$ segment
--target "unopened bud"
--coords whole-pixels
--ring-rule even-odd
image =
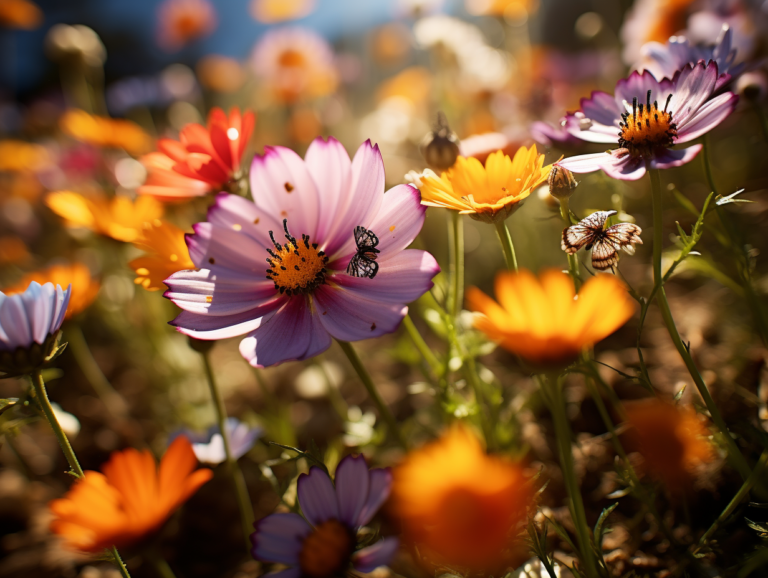
[[[570,170],[555,164],[551,170],[547,180],[549,187],[549,194],[556,199],[568,199],[573,193],[578,184]]]
[[[768,93],[768,80],[764,72],[758,70],[744,73],[739,78],[736,84],[736,91],[746,99],[753,102],[757,102],[765,98]]]
[[[441,171],[445,171],[452,167],[460,153],[459,150],[459,140],[456,134],[451,131],[446,118],[444,114],[438,113],[437,123],[433,131],[427,136],[422,144],[422,153],[428,165],[433,168]]]

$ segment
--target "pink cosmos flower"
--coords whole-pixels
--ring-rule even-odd
[[[735,108],[738,96],[729,91],[714,97],[719,76],[717,63],[711,62],[685,66],[673,80],[665,78],[659,81],[650,72],[634,73],[617,83],[615,97],[600,91],[593,92],[590,98],[581,100],[581,110],[567,116],[565,128],[573,135],[583,140],[598,143],[617,143],[617,148],[607,152],[575,156],[559,161],[559,165],[575,173],[585,173],[602,170],[611,177],[623,180],[637,180],[645,174],[647,168],[664,169],[679,166],[691,161],[701,149],[702,144],[683,149],[671,149],[674,145],[688,142],[708,132],[722,122]]]
[[[428,291],[440,267],[428,252],[406,249],[421,230],[425,214],[418,189],[403,184],[384,192],[385,174],[379,147],[364,142],[352,161],[340,143],[332,138],[326,142],[319,138],[310,145],[304,160],[288,148],[267,146],[263,155],[254,157],[250,174],[253,201],[222,192],[208,212],[208,222],[196,224],[187,239],[191,259],[200,270],[177,272],[165,281],[169,288],[165,295],[183,310],[171,323],[180,331],[197,339],[212,340],[244,335],[239,352],[256,368],[313,357],[330,347],[331,338],[352,342],[393,332],[407,312],[407,304]]]

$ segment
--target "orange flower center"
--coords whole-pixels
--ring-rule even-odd
[[[348,528],[338,520],[332,519],[318,525],[312,533],[305,538],[299,557],[302,574],[311,578],[331,578],[342,574],[348,564],[354,548],[354,537]]]
[[[303,235],[300,242],[288,232],[287,219],[283,222],[287,244],[276,243],[272,230],[270,234],[275,250],[267,249],[270,255],[267,260],[270,267],[267,271],[267,277],[274,282],[276,291],[290,295],[305,294],[310,292],[325,282],[325,266],[328,262],[328,258],[322,250],[318,250],[318,243],[310,243],[309,235]]]
[[[619,146],[628,150],[632,156],[644,156],[649,154],[661,147],[668,147],[672,145],[677,135],[677,127],[672,121],[672,113],[666,110],[673,95],[669,95],[663,110],[659,109],[657,100],[651,103],[651,91],[648,90],[645,106],[643,103],[638,104],[638,98],[633,99],[632,113],[626,112],[622,115],[623,122],[619,123],[621,128]]]
[[[284,51],[279,55],[278,62],[281,67],[292,67],[299,68],[305,66],[305,56],[300,52],[295,50],[289,49]]]

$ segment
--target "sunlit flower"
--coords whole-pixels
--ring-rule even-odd
[[[138,191],[141,195],[148,195],[164,201],[183,200],[190,197],[201,196],[213,191],[219,191],[230,182],[241,177],[241,161],[255,124],[255,114],[249,111],[242,115],[237,107],[233,107],[227,116],[221,108],[214,108],[209,112],[207,128],[195,123],[188,124],[181,130],[178,141],[167,138],[160,139],[158,143],[159,151],[146,155],[141,159],[148,171],[148,178]]]
[[[207,432],[202,434],[186,430],[179,433],[191,441],[195,455],[200,462],[208,464],[219,464],[227,460],[222,436],[218,425],[213,425]],[[234,459],[238,459],[247,453],[252,447],[264,431],[258,427],[252,428],[232,416],[226,420],[226,427],[231,452]]]
[[[564,365],[574,360],[585,347],[589,347],[613,333],[631,318],[635,308],[624,284],[613,275],[597,275],[586,282],[576,297],[572,280],[566,273],[555,270],[545,270],[538,279],[529,271],[521,269],[520,273],[502,272],[496,276],[495,291],[498,303],[473,286],[466,294],[469,309],[483,313],[475,319],[475,326],[503,347],[538,365]]]
[[[550,123],[542,121],[536,121],[530,124],[529,130],[531,137],[538,143],[548,147],[568,148],[583,145],[583,141],[573,135],[561,124],[553,125]],[[564,117],[561,121],[564,125],[566,121]]]
[[[44,15],[41,9],[35,4],[27,0],[0,0],[0,26],[30,30],[34,29],[40,26],[44,19]]]
[[[682,489],[691,481],[697,467],[714,459],[716,454],[708,438],[711,434],[702,419],[691,406],[678,406],[656,399],[625,404],[627,423],[631,428],[628,433],[632,441],[644,458],[649,471],[664,481],[670,489]]]
[[[63,132],[76,139],[89,144],[100,147],[121,148],[133,155],[139,155],[148,151],[152,146],[152,139],[141,127],[132,121],[96,116],[77,109],[71,109],[60,118],[59,124]]]
[[[219,55],[207,55],[199,60],[196,66],[196,73],[201,85],[210,90],[223,93],[232,93],[241,88],[245,81],[246,77],[244,69],[240,62],[233,58]]]
[[[498,132],[487,132],[479,134],[475,134],[462,138],[459,147],[460,155],[464,157],[472,157],[477,159],[481,163],[485,163],[490,155],[500,150],[504,155],[514,155],[520,146],[520,141],[511,139],[509,135]]]
[[[357,534],[359,529],[369,523],[389,495],[392,477],[388,469],[368,469],[364,456],[349,456],[339,462],[333,483],[325,471],[315,466],[310,469],[309,474],[300,474],[297,484],[297,494],[303,517],[293,513],[280,513],[267,516],[255,524],[256,531],[251,535],[253,557],[260,561],[287,564],[290,568],[279,574],[296,578],[329,578],[346,575],[349,570],[366,573],[388,563],[398,548],[398,538],[388,537],[371,544],[370,536],[360,544]]]
[[[29,250],[24,242],[21,238],[14,236],[4,236],[0,238],[0,265],[17,264],[23,263],[29,260],[31,256]]]
[[[684,36],[673,36],[665,43],[651,42],[643,46],[641,50],[641,59],[637,68],[651,72],[657,78],[673,78],[675,74],[689,64],[694,65],[700,62],[707,62],[711,60],[717,63],[720,76],[714,89],[717,90],[739,74],[744,68],[744,64],[735,64],[737,51],[732,45],[733,34],[730,28],[725,25],[720,36],[713,46],[694,44]]]
[[[217,15],[213,5],[207,0],[165,0],[158,8],[157,16],[158,18],[157,37],[158,44],[166,51],[177,51],[189,43],[212,33],[217,25]]]
[[[171,323],[193,338],[212,340],[244,335],[239,351],[253,366],[264,367],[290,360],[311,358],[330,347],[332,337],[346,341],[364,340],[394,331],[408,310],[406,305],[428,291],[439,268],[431,254],[418,250],[405,250],[421,230],[425,214],[418,190],[403,184],[384,193],[384,165],[378,148],[364,142],[351,162],[341,143],[332,138],[327,142],[317,138],[309,147],[304,161],[290,149],[266,146],[264,156],[255,156],[250,173],[253,201],[234,195],[220,194],[208,213],[208,222],[196,224],[187,239],[191,260],[202,270],[177,272],[164,282],[171,288],[165,295],[184,311]],[[366,262],[369,268],[348,267],[358,253],[354,230],[360,226],[378,239],[377,254]]]
[[[511,159],[501,150],[489,155],[484,166],[475,158],[458,157],[454,166],[437,179],[429,177],[422,179],[422,203],[427,206],[448,208],[470,216],[475,219],[487,222],[492,222],[505,219],[511,215],[531,193],[537,187],[545,182],[551,169],[551,165],[544,166],[544,154],[538,154],[535,143],[530,148],[520,147]]]
[[[516,539],[534,503],[534,489],[530,479],[525,476],[523,466],[504,457],[488,455],[475,435],[465,427],[455,425],[438,440],[410,453],[394,471],[392,509],[403,525],[404,539],[417,548],[424,559],[434,565],[465,568],[475,571],[504,574],[503,570],[513,557],[516,547],[524,546],[524,541]]]
[[[405,69],[382,83],[377,90],[377,99],[380,101],[390,98],[397,97],[406,99],[416,106],[422,105],[428,101],[431,95],[432,81],[432,75],[429,70],[423,67],[413,66]]]
[[[51,524],[51,531],[61,537],[70,548],[90,552],[98,552],[111,546],[126,547],[135,544],[160,529],[169,516],[194,494],[213,475],[210,469],[196,469],[197,461],[189,441],[181,435],[170,446],[158,466],[149,450],[140,451],[131,449],[113,453],[109,461],[102,466],[102,473],[87,470],[84,477],[77,481],[63,498],[52,501],[49,506],[55,518]]]
[[[285,21],[299,19],[308,15],[314,10],[315,0],[251,0],[250,7],[251,14],[256,20],[265,24],[272,24]]]
[[[68,226],[83,227],[120,241],[132,242],[139,238],[145,223],[154,221],[163,215],[163,205],[150,197],[138,197],[135,202],[124,196],[116,196],[110,200],[103,195],[92,198],[68,191],[60,191],[48,194],[45,201],[50,209],[65,220]]]
[[[50,156],[47,150],[43,146],[16,140],[2,140],[0,143],[0,171],[16,172],[27,171],[34,171],[44,168],[50,161]]]
[[[581,100],[581,110],[568,115],[566,127],[571,134],[586,141],[598,143],[614,143],[618,147],[608,152],[576,156],[560,161],[560,165],[575,173],[585,173],[601,170],[613,178],[624,180],[636,180],[642,177],[648,169],[664,169],[680,166],[691,161],[702,148],[701,143],[685,149],[671,149],[675,145],[689,142],[710,131],[724,120],[735,108],[739,96],[729,91],[714,97],[719,76],[717,63],[687,65],[674,80],[664,79],[659,81],[650,72],[634,73],[617,83],[615,97],[596,90],[590,98]]]
[[[314,98],[333,93],[338,83],[338,74],[334,65],[334,54],[330,45],[325,39],[309,29],[297,27],[292,27],[268,31],[255,46],[251,58],[251,63],[254,70],[276,100],[290,103],[303,98]]]
[[[10,295],[0,292],[0,372],[14,375],[28,373],[41,366],[54,351],[58,345],[59,330],[63,322],[70,298],[71,288],[65,290],[50,283],[42,285],[32,281],[23,293]]]
[[[21,293],[34,281],[42,285],[49,283],[63,287],[71,286],[71,294],[65,318],[69,318],[76,315],[90,306],[98,294],[100,287],[99,282],[92,277],[90,270],[85,264],[76,262],[68,265],[54,265],[42,270],[26,274],[19,282],[3,290],[7,295]]]
[[[136,273],[135,283],[150,291],[154,291],[165,288],[163,281],[175,272],[195,268],[194,264],[189,257],[184,231],[167,221],[155,220],[150,223],[145,223],[140,236],[134,241],[134,245],[148,253],[133,260],[128,264]]]
[[[639,0],[634,2],[627,14],[621,30],[621,36],[623,47],[623,56],[626,62],[630,64],[636,61],[642,46],[649,42],[665,42],[671,37],[677,34],[686,28],[689,11],[691,6],[696,0]]]

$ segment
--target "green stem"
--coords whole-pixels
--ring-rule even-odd
[[[749,476],[751,472],[746,461],[728,430],[727,426],[693,360],[687,347],[683,342],[676,327],[664,290],[662,271],[663,219],[662,196],[659,171],[655,169],[649,170],[652,187],[653,221],[654,240],[653,249],[653,268],[654,282],[657,287],[656,300],[661,312],[667,330],[674,344],[685,364],[708,410],[713,421],[720,432],[728,448],[729,457],[733,465],[745,481]]]
[[[493,409],[487,401],[483,393],[482,384],[478,374],[474,357],[467,356],[464,364],[465,368],[465,376],[473,390],[475,398],[480,414],[480,421],[488,450],[493,451],[497,449],[497,445],[493,428],[491,424],[496,422],[493,418]],[[486,408],[491,413],[490,417],[486,415]]]
[[[218,426],[222,437],[226,458],[227,468],[232,477],[236,492],[236,496],[240,512],[246,547],[250,552],[251,546],[250,535],[253,531],[254,516],[253,509],[245,480],[238,463],[231,451],[229,436],[226,427],[227,416],[223,398],[215,380],[208,351],[200,352],[203,359],[204,367],[216,413]]]
[[[165,559],[158,553],[153,552],[148,555],[149,559],[150,557],[151,562],[160,578],[176,578],[176,577],[172,569]]]
[[[711,163],[709,151],[709,142],[708,135],[704,135],[703,140],[703,152],[702,156],[704,164],[706,176],[711,190],[715,195],[717,198],[719,195],[711,167]]]
[[[519,270],[514,247],[510,232],[504,220],[498,220],[494,222],[495,228],[504,253],[505,260],[508,270],[517,272]]]
[[[567,416],[561,381],[556,372],[546,376],[544,382],[548,392],[548,397],[559,450],[561,466],[570,504],[570,509],[577,535],[580,552],[580,559],[584,566],[584,572],[586,576],[592,578],[597,576],[597,565],[590,537],[590,533],[579,485],[575,472],[571,442],[571,431]]]
[[[451,261],[449,268],[452,284],[452,298],[450,302],[452,317],[456,318],[461,311],[463,303],[464,271],[464,243],[463,222],[460,214],[456,211],[450,211],[451,221],[449,239],[452,244]]]
[[[112,546],[109,550],[113,557],[113,563],[117,566],[120,573],[123,578],[131,578],[126,566],[121,557],[116,547]]]
[[[66,435],[59,423],[47,395],[45,384],[40,370],[35,370],[31,377],[32,379],[37,399],[51,427],[59,442],[61,448],[70,467],[72,474],[77,478],[82,478],[84,473]]]
[[[403,325],[409,335],[415,346],[429,366],[434,375],[441,375],[441,364],[421,335],[410,316],[411,315],[406,315],[403,320]]]
[[[384,402],[376,388],[371,376],[363,364],[360,358],[355,350],[349,342],[338,340],[338,343],[363,383],[369,395],[372,399],[377,407],[382,418],[386,423],[392,436],[401,448],[408,449],[400,432],[396,421],[393,415]]]
[[[578,293],[582,282],[581,279],[578,260],[575,254],[567,254],[567,257],[569,273],[573,279],[575,288]],[[571,226],[569,203],[569,198],[559,198],[560,206],[560,212],[565,228],[567,228]]]

